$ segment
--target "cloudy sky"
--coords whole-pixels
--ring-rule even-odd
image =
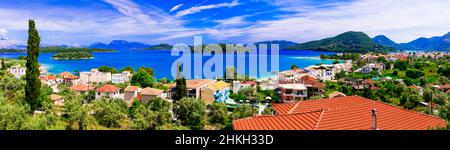
[[[398,42],[407,42],[420,37],[428,37],[442,35],[450,31],[450,0],[344,0],[346,1],[330,0],[220,0],[37,0],[0,0],[0,36],[11,41],[26,42],[27,34],[27,19],[34,18],[44,44],[62,44],[87,45],[96,42],[109,42],[115,39],[144,42],[153,44],[162,43],[168,43],[172,44],[183,43],[191,44],[195,35],[202,35],[205,43],[220,42],[246,43],[267,40],[289,40],[297,42],[303,42],[331,36],[347,31],[362,31],[372,36],[383,34]]]

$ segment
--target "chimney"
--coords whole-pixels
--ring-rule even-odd
[[[376,109],[372,109],[372,126],[371,124],[372,130],[378,130],[377,123],[377,110]]]

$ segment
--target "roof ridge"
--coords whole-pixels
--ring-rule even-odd
[[[306,114],[318,112],[322,112],[323,110],[321,109],[319,110],[310,111],[304,112],[291,114],[287,114],[273,115],[262,115],[252,116],[244,118],[240,118],[243,119],[248,119],[253,118],[257,117],[255,118],[262,117],[269,117],[284,116],[297,115]],[[241,119],[237,119],[235,120],[239,120]]]

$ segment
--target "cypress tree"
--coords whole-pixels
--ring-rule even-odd
[[[5,59],[2,59],[1,62],[1,70],[6,70],[7,68],[6,64],[5,63]]]
[[[39,68],[38,59],[39,51],[40,39],[39,34],[36,28],[35,29],[35,24],[34,20],[29,20],[28,41],[27,51],[26,64],[26,73],[25,78],[26,82],[25,93],[25,101],[30,104],[32,110],[34,110],[40,107],[40,103],[38,99],[40,92],[41,82],[39,78],[40,73]]]

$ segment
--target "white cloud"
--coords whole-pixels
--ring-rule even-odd
[[[116,10],[98,10],[86,8],[69,8],[47,7],[45,9],[16,9],[0,8],[0,26],[9,30],[22,31],[27,30],[28,26],[28,19],[32,18],[36,21],[36,25],[39,31],[44,31],[43,37],[46,32],[50,32],[54,35],[58,35],[59,39],[74,40],[73,42],[78,42],[80,38],[103,39],[107,38],[142,35],[164,36],[177,34],[179,32],[184,35],[189,32],[193,35],[193,29],[183,27],[184,21],[176,18],[153,6],[147,6],[142,9],[140,5],[128,0],[104,0]],[[42,39],[45,40],[59,42],[54,39]],[[150,42],[153,39],[142,39]],[[72,41],[65,41],[70,43]]]
[[[191,14],[194,14],[202,11],[203,10],[219,8],[224,7],[234,7],[239,5],[241,4],[237,1],[239,0],[234,0],[230,3],[223,3],[207,5],[196,6],[183,10],[179,11],[175,16],[179,17],[184,16]]]
[[[178,10],[182,5],[183,7],[183,4],[179,4],[175,6],[170,9],[170,13],[171,12]]]
[[[5,29],[0,29],[0,36],[6,36],[8,33],[9,32]]]
[[[251,23],[247,21],[244,19],[248,16],[244,15],[245,16],[237,16],[221,20],[215,20],[213,21],[219,24],[214,27],[216,28],[224,28],[237,27],[244,26],[249,24]]]

